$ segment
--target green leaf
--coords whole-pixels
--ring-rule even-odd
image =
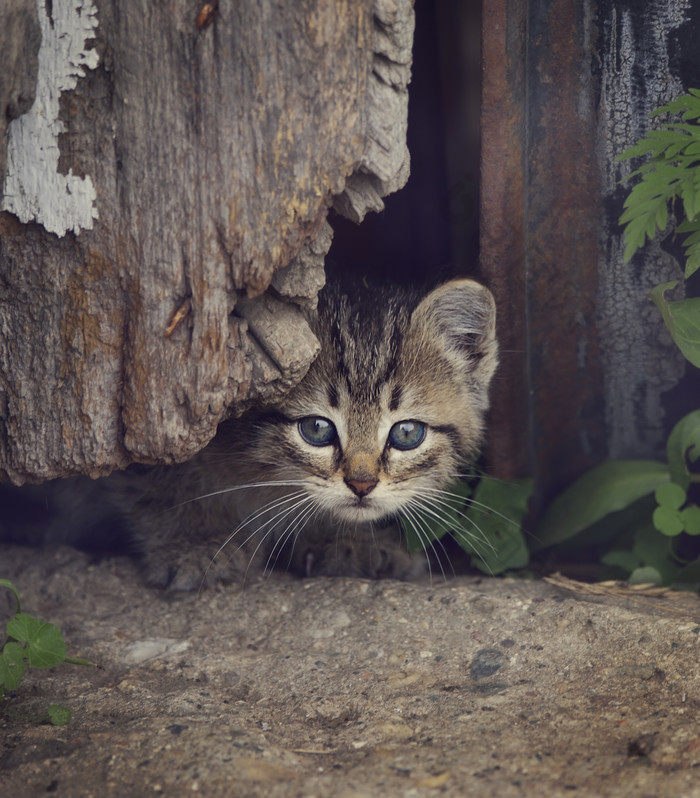
[[[681,196],[684,207],[685,214],[687,219],[693,221],[695,214],[695,207],[696,197],[693,185],[689,181],[684,181],[681,187]]]
[[[68,708],[58,705],[53,704],[48,707],[48,713],[51,724],[57,726],[64,726],[71,720],[71,712]]]
[[[649,297],[659,310],[670,333],[673,335],[673,320],[669,311],[667,302],[664,295],[667,291],[672,291],[678,284],[678,280],[671,280],[666,283],[660,283],[654,286],[649,293]]]
[[[667,302],[664,296],[666,290],[673,289],[677,284],[677,280],[656,285],[650,292],[650,297],[657,306],[674,341],[686,358],[694,365],[700,368],[700,298],[689,299],[673,302]]]
[[[686,502],[687,498],[686,491],[678,484],[671,482],[660,485],[655,492],[655,498],[659,505],[654,511],[652,519],[654,527],[665,536],[676,536],[685,530],[685,526],[680,513],[680,509]]]
[[[569,539],[609,514],[626,508],[639,499],[654,492],[658,486],[669,480],[669,467],[660,462],[639,460],[623,460],[605,463],[587,472],[553,500],[545,512],[537,529],[531,549],[538,550]]]
[[[626,241],[625,262],[629,261],[636,250],[643,246],[647,238],[651,240],[655,236],[657,229],[657,220],[660,215],[667,214],[666,208],[668,200],[666,196],[654,196],[651,201],[646,201],[642,203],[643,195],[635,193],[638,184],[629,195],[630,207],[620,216],[620,223],[625,226],[624,236]],[[667,226],[665,221],[662,230]]]
[[[652,517],[654,526],[658,531],[667,536],[676,536],[685,530],[678,510],[668,507],[660,506],[655,509]]]
[[[466,534],[464,522],[455,533],[455,539],[466,552],[474,554],[471,562],[473,566],[489,574],[497,574],[507,570],[525,567],[529,560],[528,550],[522,530],[522,523],[528,511],[528,506],[534,483],[532,479],[524,479],[505,482],[488,478],[480,480],[465,515],[470,526],[477,530],[478,536],[471,530]]]
[[[84,658],[76,658],[67,656],[65,659],[66,663],[79,665],[84,666],[96,667],[96,664],[91,661]]]
[[[700,410],[696,410],[683,417],[673,428],[667,442],[667,455],[672,481],[687,490],[691,481],[691,473],[688,466],[689,461],[693,463],[700,460]]]
[[[700,218],[693,221],[685,220],[676,226],[676,232],[680,234],[687,234],[682,244],[685,249],[686,262],[685,269],[685,277],[688,278],[700,268]],[[700,213],[700,168],[696,176],[696,204],[694,210],[697,217]]]
[[[633,551],[621,550],[612,550],[601,556],[601,563],[608,566],[619,567],[628,574],[635,570],[639,565],[639,559]]]
[[[634,570],[627,581],[631,584],[650,584],[659,585],[663,584],[663,580],[662,576],[658,570],[651,566],[644,566]]]
[[[651,566],[660,574],[663,584],[672,584],[678,571],[678,565],[673,555],[671,542],[667,536],[660,535],[648,521],[637,529],[634,536],[633,552],[639,558],[639,566]]]
[[[415,553],[426,551],[432,543],[442,538],[449,531],[446,527],[440,528],[436,532],[434,527],[426,526],[422,520],[418,520],[414,517],[410,517],[402,515],[399,521],[402,533],[407,550],[411,553]]]
[[[655,152],[657,148],[657,144],[655,141],[648,139],[642,139],[624,151],[617,159],[619,161],[623,161],[645,156],[651,152]]]
[[[686,258],[685,277],[688,278],[700,268],[700,240],[699,242],[687,248],[686,253]]]
[[[672,482],[661,484],[655,491],[655,498],[658,504],[669,508],[677,510],[684,505],[687,499],[685,490],[679,485]]]
[[[655,493],[655,497],[659,505],[653,513],[653,523],[656,529],[666,536],[676,536],[683,532],[693,535],[700,535],[700,508],[694,505],[681,509],[687,500],[686,491],[679,485],[674,482],[670,482],[660,486]]]
[[[657,505],[653,493],[649,493],[621,510],[610,513],[585,529],[585,533],[556,545],[561,552],[574,551],[583,547],[594,549],[602,553],[609,550],[626,549],[632,547],[637,531],[644,526],[650,527],[654,535],[658,538],[658,532],[654,530],[651,522],[652,514]]]
[[[626,244],[623,255],[623,263],[629,263],[636,251],[642,247],[644,243],[643,239],[639,242],[633,240],[629,233],[629,227],[625,237],[626,239]]]
[[[668,146],[664,153],[664,159],[672,159],[679,155],[679,153],[686,152],[687,148],[688,137],[684,136],[681,141],[677,141],[672,144]]]
[[[676,227],[676,232],[682,234],[688,234],[683,243],[684,247],[690,247],[700,242],[700,227],[697,221],[691,222],[686,220]]]
[[[671,331],[674,340],[681,350],[684,356],[695,366],[700,368],[700,298],[692,298],[668,303],[668,307],[673,323]]]
[[[22,646],[15,642],[10,641],[6,643],[0,656],[0,682],[7,690],[13,690],[17,688],[24,674],[24,652]]]
[[[668,208],[665,202],[658,207],[655,219],[655,223],[656,227],[660,230],[665,230],[668,222]]]
[[[692,535],[700,535],[700,507],[693,505],[680,511],[680,516],[686,533]]]
[[[0,587],[6,588],[12,591],[14,595],[16,602],[16,607],[15,614],[20,613],[21,611],[21,606],[19,594],[15,586],[10,580],[6,579],[0,579]]]
[[[40,620],[25,613],[18,613],[7,625],[7,635],[17,641],[28,643],[23,652],[31,667],[46,668],[51,667],[64,661],[66,656],[66,646],[60,631],[55,625]]]

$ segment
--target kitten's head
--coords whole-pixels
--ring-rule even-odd
[[[438,287],[420,301],[411,293],[371,289],[350,297],[328,289],[322,293],[315,331],[321,343],[321,352],[304,379],[280,404],[279,424],[262,426],[258,452],[274,468],[279,478],[304,481],[307,492],[337,521],[364,522],[395,514],[430,490],[443,488],[456,474],[464,460],[475,453],[482,436],[488,386],[497,364],[494,302],[489,290],[471,280],[459,279]]]

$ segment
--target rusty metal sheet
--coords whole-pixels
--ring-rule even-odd
[[[696,43],[700,16],[686,0],[628,0],[530,0],[526,2],[484,0],[482,47],[483,69],[482,116],[481,267],[498,300],[503,366],[495,382],[489,458],[490,471],[505,478],[527,474],[537,479],[539,505],[590,467],[609,458],[661,456],[667,427],[665,394],[682,377],[682,367],[664,335],[662,322],[647,299],[650,286],[681,275],[677,261],[657,243],[630,265],[622,263],[622,231],[617,223],[626,191],[618,184],[626,172],[615,159],[649,127],[648,112],[684,91],[679,74],[700,79],[700,58]]]
[[[499,304],[503,367],[495,384],[490,455],[491,470],[504,477],[533,474],[543,495],[555,491],[605,454],[604,427],[600,414],[601,373],[598,367],[596,316],[596,271],[599,258],[596,228],[600,208],[595,153],[593,98],[587,42],[588,29],[580,14],[582,4],[567,0],[532,4],[487,0],[484,4],[483,46],[481,266]]]

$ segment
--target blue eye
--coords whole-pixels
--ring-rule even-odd
[[[327,446],[334,442],[337,436],[337,432],[333,423],[327,419],[322,417],[309,417],[301,419],[298,423],[299,435],[308,443],[315,446]]]
[[[389,433],[388,439],[388,443],[393,447],[400,450],[409,450],[417,447],[424,441],[426,434],[426,425],[418,421],[407,420],[394,424]]]

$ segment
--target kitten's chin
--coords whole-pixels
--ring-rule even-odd
[[[353,502],[346,505],[335,505],[332,510],[333,514],[338,521],[350,522],[354,524],[359,523],[377,521],[384,518],[391,513],[377,502],[369,502],[361,504],[357,502]]]

